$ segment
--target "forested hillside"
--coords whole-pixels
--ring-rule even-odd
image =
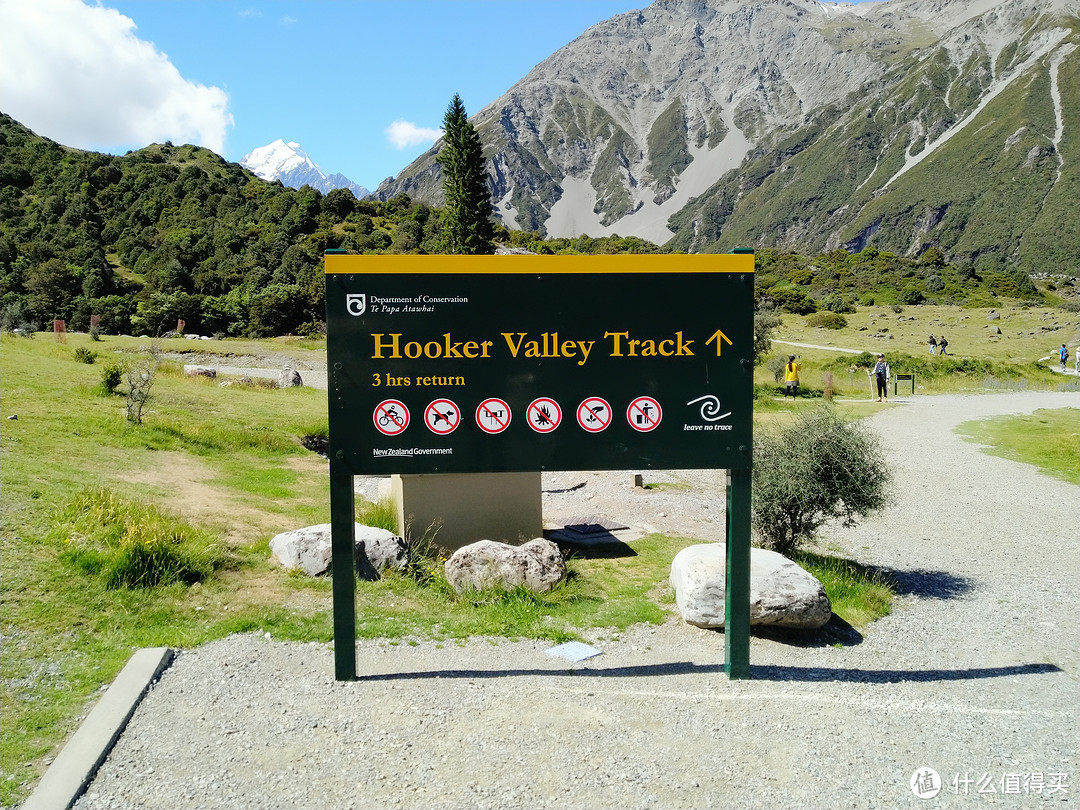
[[[322,255],[327,248],[343,248],[354,252],[439,253],[439,211],[400,195],[386,202],[358,201],[344,188],[324,195],[309,187],[293,190],[264,180],[207,150],[192,146],[155,145],[118,157],[70,149],[34,134],[9,117],[0,113],[0,312],[5,326],[47,325],[56,317],[67,321],[69,328],[85,330],[96,313],[104,333],[158,334],[175,328],[178,319],[185,320],[188,333],[259,336],[316,331],[324,319]],[[639,239],[574,240],[580,252],[641,252],[657,248]],[[528,241],[530,235],[517,235],[516,244]]]
[[[0,321],[5,328],[47,328],[54,318],[63,318],[71,329],[88,330],[92,315],[99,315],[101,332],[158,335],[173,329],[182,318],[189,333],[230,336],[261,336],[317,332],[324,318],[322,254],[329,247],[360,253],[440,253],[440,209],[412,202],[404,193],[385,202],[358,201],[344,188],[325,195],[307,186],[296,191],[261,179],[207,150],[191,146],[155,145],[118,157],[70,149],[36,135],[0,113]],[[1021,270],[977,273],[971,265],[950,264],[937,248],[914,260],[870,247],[855,255],[841,250],[810,256],[780,250],[759,250],[757,284],[759,295],[792,312],[843,311],[858,303],[917,303],[924,301],[993,305],[999,297],[1055,303],[1074,299],[1077,291],[1071,278],[1044,279],[1047,298]],[[509,247],[541,253],[640,253],[664,250],[637,237],[543,239],[536,233],[499,229],[499,239]]]

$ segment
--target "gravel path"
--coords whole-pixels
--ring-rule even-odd
[[[282,643],[249,633],[183,652],[144,701],[78,808],[620,808],[737,808],[1080,807],[1077,722],[1080,717],[1080,641],[1074,597],[1080,566],[1076,520],[1080,487],[1041,475],[1028,466],[985,455],[951,432],[957,423],[987,415],[1080,405],[1080,394],[1019,394],[922,397],[882,410],[871,422],[884,438],[897,474],[898,505],[858,528],[827,533],[844,554],[895,570],[904,590],[893,612],[842,647],[753,637],[751,647],[752,681],[728,681],[723,673],[723,635],[677,622],[589,636],[604,654],[576,665],[546,654],[547,642],[472,639],[465,643],[359,641],[357,682],[335,683],[329,645]],[[626,474],[563,473],[545,479],[547,507],[607,514],[614,507],[668,530],[667,508],[681,525],[712,526],[724,509],[701,491],[630,492]],[[909,784],[914,771],[935,768],[944,783],[936,799],[920,800]],[[705,473],[673,473],[672,478],[695,483]]]

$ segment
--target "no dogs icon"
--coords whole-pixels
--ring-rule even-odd
[[[461,421],[460,410],[453,401],[446,399],[436,399],[428,405],[425,411],[425,422],[431,431],[439,435],[446,435],[451,433],[457,428]]]

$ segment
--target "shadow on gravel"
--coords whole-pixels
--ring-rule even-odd
[[[911,682],[954,681],[1057,673],[1063,671],[1053,664],[1027,664],[1011,666],[952,670],[939,669],[917,670],[869,670],[822,667],[794,667],[767,665],[750,665],[751,679],[764,681],[815,682],[827,681],[880,684]],[[724,664],[698,664],[691,662],[672,662],[668,663],[600,669],[462,669],[358,675],[356,681],[391,681],[457,679],[486,679],[540,676],[586,678],[636,678],[681,675],[724,674]]]
[[[618,667],[607,669],[568,668],[558,669],[509,669],[481,670],[468,669],[456,670],[439,670],[363,675],[358,675],[356,681],[422,680],[435,679],[490,679],[507,677],[542,676],[588,678],[633,677],[710,674],[723,674],[725,670],[724,664],[696,664],[692,662],[671,662],[671,663]]]
[[[803,647],[854,646],[860,644],[864,638],[860,632],[841,617],[833,614],[828,622],[818,631],[757,625],[751,627],[751,635],[791,646]]]
[[[757,680],[809,682],[827,681],[880,684],[911,682],[954,681],[1057,673],[1064,671],[1054,664],[1026,664],[1010,666],[948,670],[944,669],[909,670],[868,670],[820,667],[750,666],[751,678]]]
[[[951,599],[963,596],[974,587],[975,581],[968,577],[937,570],[919,569],[903,570],[875,566],[875,570],[884,576],[891,578],[894,582],[897,595],[912,595],[926,598]]]

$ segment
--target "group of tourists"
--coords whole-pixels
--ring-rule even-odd
[[[928,342],[929,344],[929,354],[934,355],[938,353],[943,356],[947,354],[948,341],[944,335],[939,338],[935,338],[934,334],[930,334]]]
[[[879,353],[873,367],[868,371],[878,402],[888,401],[888,385],[892,377],[891,368],[883,353]],[[789,395],[794,399],[797,397],[800,381],[801,364],[797,362],[798,357],[790,355],[783,371],[784,387],[784,399]],[[947,355],[948,342],[944,335],[937,337],[930,333],[929,340],[929,351],[931,355],[938,354]],[[1061,371],[1065,371],[1071,355],[1066,344],[1062,344],[1057,353]],[[1074,363],[1076,372],[1080,375],[1080,346],[1075,350]]]
[[[891,379],[891,368],[883,353],[879,353],[874,366],[869,372],[871,379],[876,385],[877,401],[887,401],[887,394],[888,384]],[[801,366],[795,355],[790,355],[784,369],[784,399],[790,394],[794,400],[798,393]]]

